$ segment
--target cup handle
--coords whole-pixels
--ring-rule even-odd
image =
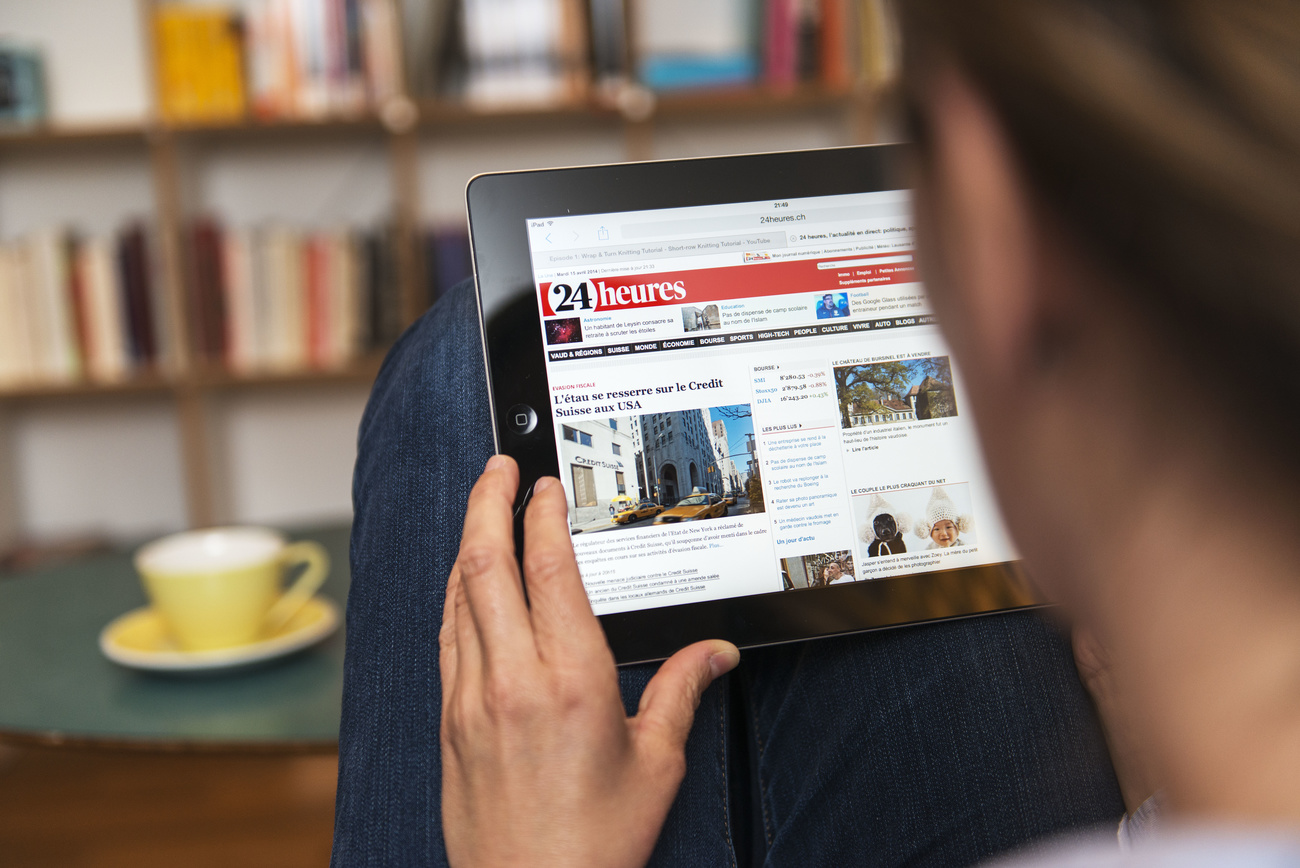
[[[286,546],[281,553],[281,564],[286,567],[296,563],[306,563],[306,569],[271,608],[266,615],[263,630],[269,634],[279,629],[313,596],[323,583],[329,571],[330,560],[327,552],[320,544],[310,541],[300,541]]]

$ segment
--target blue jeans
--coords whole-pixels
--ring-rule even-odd
[[[744,652],[739,669],[715,683],[703,697],[687,747],[688,772],[652,857],[652,865],[966,865],[1046,835],[1119,819],[1124,806],[1088,696],[1078,680],[1067,643],[1036,615],[1019,612]],[[453,290],[403,336],[382,367],[360,428],[354,487],[355,516],[333,865],[446,865],[441,827],[438,644],[445,581],[456,554],[468,491],[493,449],[475,303],[468,282]],[[648,664],[619,671],[624,701],[631,712],[655,668]]]

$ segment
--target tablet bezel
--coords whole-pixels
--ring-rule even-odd
[[[513,456],[519,464],[521,481],[516,507],[516,546],[522,552],[522,511],[537,478],[560,475],[555,422],[551,413],[543,339],[526,227],[528,219],[812,197],[906,189],[905,145],[875,145],[815,150],[484,174],[470,180],[466,195],[494,436],[498,451]],[[619,665],[661,659],[699,638],[724,638],[744,648],[1043,605],[1018,563],[909,574],[824,588],[792,590],[600,616],[607,638]],[[519,405],[531,407],[537,422],[527,433],[518,433],[509,426],[507,411]]]

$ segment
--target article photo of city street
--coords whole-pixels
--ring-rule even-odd
[[[764,512],[750,407],[748,403],[632,416],[569,420],[557,426],[562,480],[568,493],[570,525],[575,533],[588,533]]]

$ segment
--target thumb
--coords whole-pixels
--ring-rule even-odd
[[[643,692],[636,717],[638,741],[647,747],[675,752],[683,749],[702,694],[715,679],[735,668],[740,660],[739,650],[732,644],[721,640],[706,640],[691,645],[679,651],[664,663]]]

